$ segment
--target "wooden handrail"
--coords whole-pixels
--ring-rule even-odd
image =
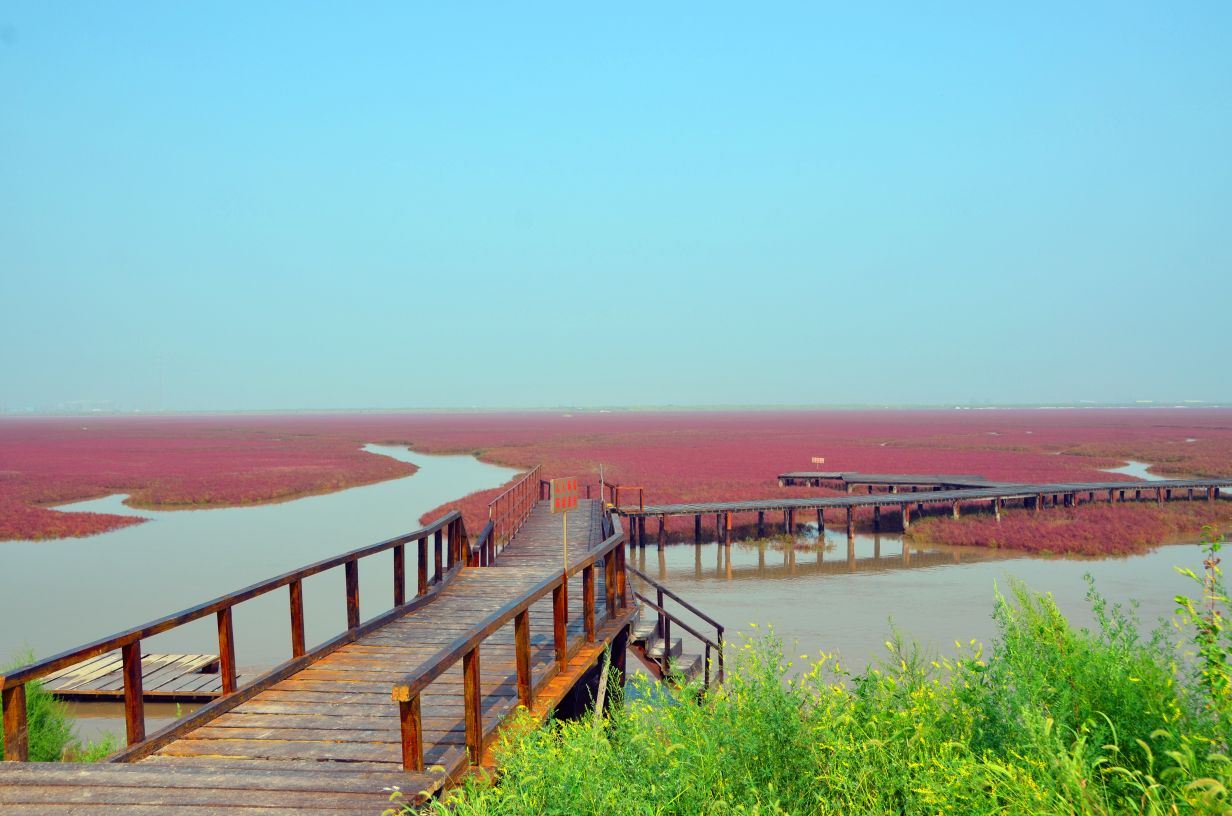
[[[724,627],[717,621],[701,611],[678,595],[635,568],[628,565],[625,570],[657,591],[656,602],[637,592],[632,593],[634,597],[639,599],[658,612],[658,627],[664,641],[664,653],[662,664],[665,677],[668,670],[668,655],[670,651],[670,625],[675,623],[700,640],[706,646],[705,663],[705,683],[708,688],[710,667],[709,652],[713,647],[717,655],[717,681],[721,684],[725,680],[724,657]],[[684,607],[690,612],[715,628],[716,632],[715,641],[711,641],[684,622],[679,616],[668,611],[665,607],[664,597],[670,598]]]
[[[418,542],[419,580],[417,596],[421,596],[453,574],[455,563],[466,561],[466,532],[461,514],[453,510],[422,529],[310,564],[214,599],[16,669],[0,677],[0,704],[3,708],[4,760],[25,761],[28,757],[25,684],[64,668],[115,650],[121,649],[127,742],[130,747],[145,741],[144,704],[141,685],[141,640],[213,614],[217,616],[220,664],[224,700],[240,691],[237,684],[232,607],[285,586],[289,588],[290,635],[293,658],[268,674],[273,674],[286,665],[301,662],[335,641],[309,652],[305,649],[302,580],[341,565],[346,573],[347,633],[356,633],[363,629],[359,606],[358,560],[393,549],[394,563],[394,611],[416,604],[406,600],[405,545]],[[435,570],[432,582],[427,581],[428,537],[434,538]],[[448,535],[448,572],[443,563],[443,538]]]
[[[508,542],[519,529],[529,516],[541,494],[540,479],[542,465],[536,465],[513,484],[493,499],[488,506],[489,520],[493,525],[490,548],[494,557],[498,545]]]
[[[557,671],[564,671],[569,659],[566,624],[568,579],[580,573],[583,577],[583,615],[586,640],[591,643],[595,638],[594,615],[594,568],[600,557],[604,560],[607,608],[609,619],[628,606],[625,580],[625,536],[618,519],[613,519],[613,533],[599,546],[558,574],[544,580],[517,599],[507,603],[425,661],[422,668],[406,676],[392,687],[391,699],[398,703],[402,737],[403,768],[420,772],[424,768],[420,696],[429,685],[459,661],[463,661],[466,740],[471,765],[480,762],[483,750],[483,731],[478,680],[479,651],[484,640],[510,621],[514,621],[517,683],[521,705],[533,705],[534,689],[530,657],[529,608],[551,592],[553,603],[554,637]]]

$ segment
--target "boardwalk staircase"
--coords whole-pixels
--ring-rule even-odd
[[[643,588],[632,592],[639,608],[631,629],[628,648],[646,667],[656,679],[680,686],[701,678],[703,686],[708,688],[713,678],[721,684],[724,672],[722,644],[724,631],[721,624],[645,574],[626,564],[626,572]],[[703,634],[702,629],[714,628],[714,635]]]

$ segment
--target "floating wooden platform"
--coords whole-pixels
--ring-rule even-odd
[[[148,701],[169,702],[207,702],[222,695],[222,684],[218,655],[188,654],[147,654],[141,656],[143,698]],[[124,685],[122,656],[118,650],[53,673],[43,679],[44,688],[62,699],[78,701],[115,701],[124,699]],[[245,675],[239,675],[241,683]]]

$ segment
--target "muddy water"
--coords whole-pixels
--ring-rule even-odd
[[[421,470],[404,478],[274,505],[162,512],[128,509],[121,495],[65,506],[61,510],[87,510],[149,517],[149,522],[81,539],[0,542],[0,664],[27,647],[41,658],[193,605],[322,558],[416,529],[420,515],[443,503],[475,491],[499,486],[516,474],[512,470],[488,465],[468,456],[426,456],[397,447],[369,445],[365,450],[416,464]],[[242,673],[278,663],[290,657],[288,598],[285,589],[235,607],[234,621],[238,662]],[[304,581],[306,631],[309,644],[322,642],[345,628],[343,571],[335,570]],[[167,653],[217,653],[217,634],[213,615],[143,642],[144,651]],[[392,602],[392,554],[360,562],[361,612],[365,619],[389,608]],[[84,714],[94,706],[80,706]]]
[[[1083,575],[1092,574],[1099,592],[1113,602],[1140,601],[1138,613],[1146,631],[1155,628],[1159,619],[1172,617],[1174,595],[1191,592],[1190,582],[1174,573],[1173,566],[1202,567],[1198,545],[1170,545],[1140,556],[1110,559],[1037,558],[980,548],[904,547],[901,535],[858,535],[849,554],[845,532],[827,532],[825,548],[816,547],[816,536],[800,536],[793,548],[782,541],[669,546],[660,552],[652,546],[631,552],[631,562],[727,626],[730,634],[752,632],[750,624],[772,625],[794,655],[837,652],[845,664],[858,671],[886,653],[883,644],[895,627],[933,652],[953,651],[953,641],[975,638],[990,645],[996,633],[992,614],[995,586],[1005,590],[1013,577],[1023,580],[1035,591],[1052,593],[1063,612],[1079,625],[1093,625]]]
[[[1102,472],[1120,474],[1147,481],[1155,481],[1172,477],[1156,475],[1148,470],[1152,466],[1148,463],[1130,460],[1124,466],[1116,468],[1106,469]]]

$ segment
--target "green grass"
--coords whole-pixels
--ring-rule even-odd
[[[498,751],[502,774],[496,781],[473,779],[429,807],[466,816],[529,814],[997,814],[1230,813],[1232,768],[1227,758],[1229,730],[1227,609],[1214,544],[1204,572],[1193,576],[1202,587],[1202,599],[1178,605],[1182,644],[1167,629],[1144,638],[1129,611],[1106,603],[1092,590],[1089,596],[1099,624],[1092,632],[1072,627],[1049,598],[1016,584],[994,601],[999,633],[988,653],[972,642],[936,660],[894,636],[881,663],[854,676],[824,654],[797,673],[772,631],[729,648],[729,682],[720,690],[664,696],[648,686],[595,727],[590,719],[537,725],[524,717],[507,730]]]
[[[36,681],[25,684],[26,696],[29,760],[39,762],[68,761],[97,762],[119,749],[119,743],[115,735],[107,734],[95,742],[82,742],[74,732],[74,722],[67,705],[45,690],[41,684]],[[23,666],[34,661],[32,652],[16,655],[8,668]],[[0,730],[0,752],[3,752],[4,736]]]

